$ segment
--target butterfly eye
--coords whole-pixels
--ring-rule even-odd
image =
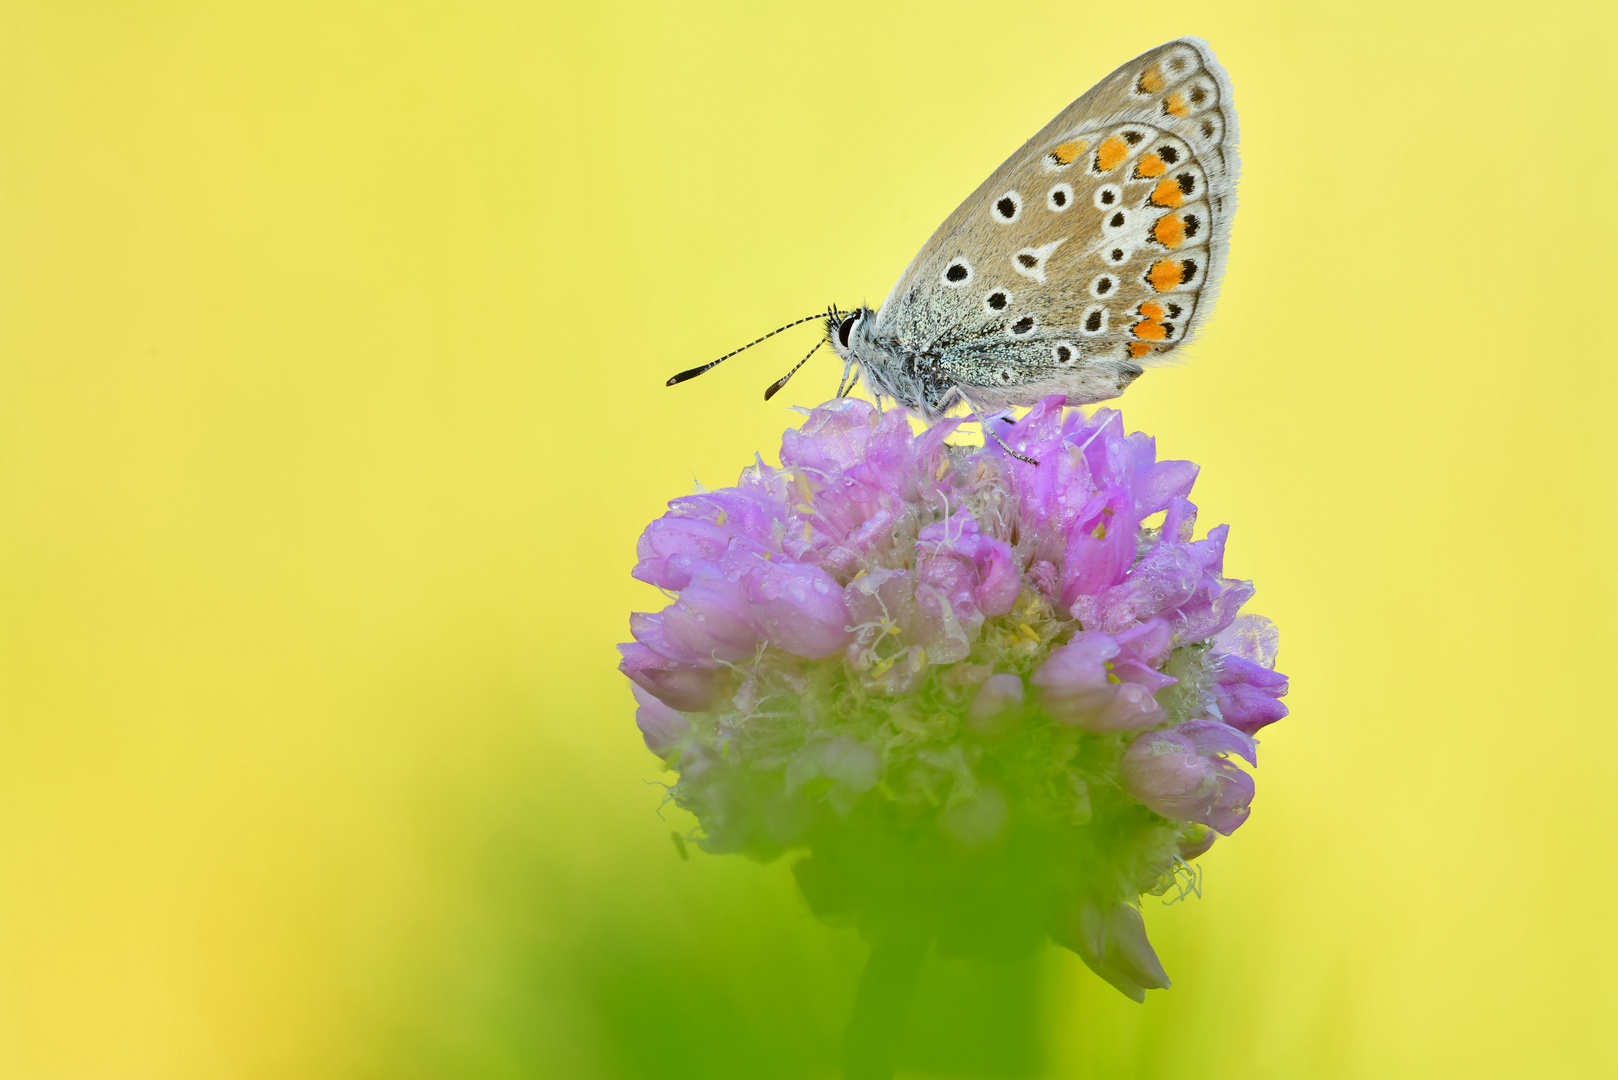
[[[855,315],[848,318],[841,323],[838,330],[838,336],[841,347],[846,349],[849,345],[851,333],[860,316]]]
[[[1053,346],[1052,355],[1054,361],[1057,365],[1066,367],[1071,366],[1077,362],[1079,355],[1078,349],[1073,342],[1064,340],[1058,342]]]
[[[1022,198],[1017,191],[1013,190],[1005,193],[994,203],[993,214],[994,219],[1002,223],[1011,223],[1016,221],[1020,215],[1023,203]]]
[[[957,257],[948,264],[942,274],[943,283],[948,287],[955,288],[963,287],[970,282],[973,276],[973,270],[969,262],[963,258]]]

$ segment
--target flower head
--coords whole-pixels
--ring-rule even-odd
[[[1242,825],[1251,809],[1257,731],[1285,715],[1286,678],[1273,670],[1277,635],[1266,619],[1239,613],[1253,586],[1224,576],[1225,526],[1195,539],[1194,464],[1156,459],[1155,444],[1105,409],[1087,417],[1051,397],[999,433],[1036,467],[1000,448],[948,445],[954,421],[914,435],[904,414],[843,398],[815,410],[783,439],[780,468],[756,464],[732,487],[678,499],[642,533],[634,575],[673,594],[661,613],[634,615],[620,668],[635,684],[638,723],[648,746],[680,774],[674,797],[700,819],[705,849],[767,857],[802,848],[798,879],[816,911],[879,931],[902,924],[964,948],[1049,933],[1129,995],[1166,984],[1137,909],[1141,893],[1166,891],[1187,859]]]

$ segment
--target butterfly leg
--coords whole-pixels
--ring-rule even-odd
[[[957,385],[955,389],[961,398],[971,410],[973,417],[987,437],[993,438],[1000,446],[1004,450],[1013,457],[1037,467],[1040,462],[1011,448],[982,416],[981,412],[965,393],[964,389]]]
[[[836,396],[840,398],[851,394],[859,382],[860,374],[858,370],[853,371],[852,378],[850,378],[850,370],[852,366],[852,361],[847,361],[845,365],[843,377],[840,381],[838,392]]]

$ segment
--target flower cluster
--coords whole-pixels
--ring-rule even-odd
[[[634,575],[674,596],[661,613],[633,615],[621,668],[633,681],[645,743],[680,774],[673,796],[700,820],[704,848],[765,858],[802,848],[797,879],[816,911],[882,934],[924,934],[961,950],[1049,933],[1131,997],[1167,983],[1140,921],[1139,895],[1169,890],[1194,856],[1245,822],[1254,793],[1255,733],[1285,715],[1286,678],[1273,670],[1277,634],[1268,620],[1239,613],[1253,586],[1222,575],[1226,527],[1194,540],[1193,463],[1156,460],[1155,444],[1105,409],[1087,417],[1050,397],[1017,422],[1000,421],[1003,440],[1040,464],[1019,461],[990,439],[984,447],[949,445],[953,421],[914,435],[905,414],[842,398],[816,410],[783,440],[780,469],[756,463],[735,486],[678,499],[642,535]]]

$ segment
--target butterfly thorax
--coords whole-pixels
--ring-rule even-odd
[[[942,353],[936,349],[909,347],[896,335],[882,331],[874,310],[863,307],[852,313],[837,313],[827,319],[828,340],[845,365],[857,367],[872,394],[896,400],[928,423],[935,422],[961,401],[957,383],[945,370]]]

